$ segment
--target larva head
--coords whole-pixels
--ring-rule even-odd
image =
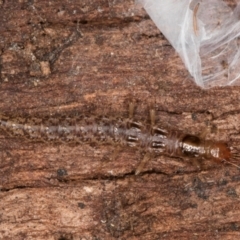
[[[231,158],[232,157],[231,150],[226,143],[222,142],[216,142],[212,144],[210,151],[211,158],[215,161],[221,163],[219,162],[225,161],[229,161]]]

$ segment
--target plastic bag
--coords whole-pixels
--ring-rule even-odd
[[[240,33],[240,3],[230,6],[222,0],[144,0],[139,0],[154,22],[179,54],[188,70],[193,77],[196,84],[203,88],[210,88],[215,86],[236,85],[240,85],[240,52],[239,47],[240,41],[239,37]]]

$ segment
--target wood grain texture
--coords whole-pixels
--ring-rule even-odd
[[[175,128],[194,134],[199,134],[207,128],[209,133],[207,138],[226,141],[240,152],[240,87],[215,88],[205,91],[196,86],[178,56],[168,42],[155,26],[144,11],[132,1],[81,0],[65,1],[0,1],[0,96],[0,111],[5,114],[19,116],[74,115],[85,114],[127,117],[127,109],[129,102],[133,99],[137,101],[136,119],[147,119],[149,107],[154,105],[161,125]],[[218,165],[207,161],[205,171],[197,171],[195,166],[181,159],[162,156],[151,160],[140,176],[135,176],[134,172],[142,157],[140,153],[130,149],[121,149],[115,162],[109,159],[115,146],[55,144],[32,142],[1,132],[0,149],[0,239],[211,239],[239,239],[240,216],[240,176],[239,170],[227,165]]]

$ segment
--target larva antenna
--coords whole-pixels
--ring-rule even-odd
[[[226,163],[236,167],[236,168],[240,169],[240,166],[231,162],[226,160],[226,159],[221,160]]]

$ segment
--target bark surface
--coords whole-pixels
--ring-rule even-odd
[[[4,1],[0,2],[0,113],[11,116],[55,116],[84,114],[128,117],[128,103],[135,100],[137,104],[135,115],[136,119],[148,121],[149,107],[155,106],[158,120],[163,127],[177,129],[193,134],[199,134],[207,129],[208,133],[207,138],[225,141],[240,152],[240,87],[228,87],[203,90],[196,86],[175,51],[149,18],[145,11],[131,0],[125,1],[94,0],[50,1]],[[121,149],[116,159],[111,161],[111,155],[117,146],[106,146],[99,144],[83,145],[59,143],[33,142],[1,132],[0,149],[0,239],[7,239],[158,239],[239,239],[240,221],[240,171],[229,165],[220,165],[207,161],[203,170],[199,172],[189,159],[172,158],[166,155],[154,158],[145,166],[141,175],[135,176],[134,172],[142,157],[141,153],[132,149]]]

